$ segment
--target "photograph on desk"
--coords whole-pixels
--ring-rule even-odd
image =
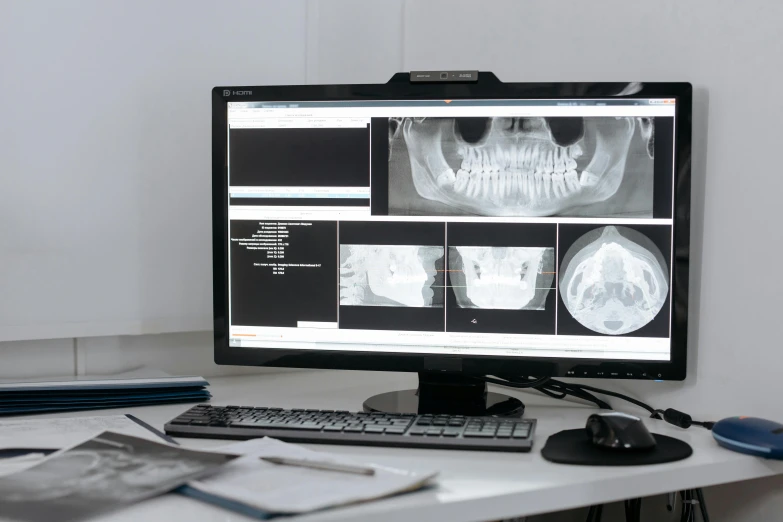
[[[427,222],[358,222],[344,221],[339,223],[339,304],[339,327],[383,330],[444,331],[445,247],[445,223]]]
[[[670,225],[647,225],[599,226],[587,224],[559,224],[559,266],[558,335],[622,335],[652,337],[669,337],[671,232]]]
[[[673,118],[601,117],[492,117],[422,118],[389,118],[388,205],[390,215],[459,215],[536,217],[553,216],[671,218],[671,159]],[[667,176],[654,176],[665,171]]]
[[[229,453],[193,451],[137,437],[106,431],[95,437],[54,455],[29,468],[0,478],[0,518],[30,522],[50,522],[55,512],[58,521],[80,520],[111,509],[167,492],[189,481],[209,474],[237,456]]]
[[[447,227],[447,286],[446,299],[447,331],[487,333],[554,334],[556,301],[555,290],[555,256],[557,237],[557,225],[536,223],[506,223],[448,222]]]

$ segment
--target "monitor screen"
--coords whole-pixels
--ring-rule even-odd
[[[234,101],[226,102],[227,175],[224,179],[228,219],[224,221],[227,257],[227,334],[230,347],[388,354],[426,354],[613,361],[669,361],[671,357],[676,98],[497,99]]]

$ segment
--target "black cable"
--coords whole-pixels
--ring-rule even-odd
[[[603,506],[602,504],[598,506],[596,513],[594,522],[601,522],[602,516]]]
[[[557,392],[566,395],[571,395],[595,404],[600,408],[605,409],[612,409],[609,404],[575,385],[561,382],[550,379],[550,381],[541,386],[536,387],[536,389],[545,393],[547,393],[544,390]]]
[[[549,377],[543,377],[534,379],[524,382],[517,382],[506,379],[489,376],[486,376],[480,379],[488,383],[496,384],[516,388],[529,388],[543,385],[552,379]]]
[[[496,378],[488,376],[482,378],[485,382],[515,388],[532,388],[552,398],[561,399],[571,396],[594,404],[602,409],[613,409],[609,403],[597,397],[593,393],[615,397],[640,407],[649,412],[651,418],[662,419],[671,424],[686,429],[693,425],[699,426],[711,430],[715,423],[710,421],[693,421],[690,415],[670,408],[665,410],[655,409],[641,401],[620,393],[583,384],[567,383],[546,377],[535,379],[527,377],[525,381],[521,382],[507,378]]]
[[[702,489],[698,487],[695,491],[700,506],[700,510],[703,522],[709,522],[709,517],[705,500]]]
[[[688,510],[689,506],[687,499],[686,492],[681,490],[680,494],[682,502],[680,522],[688,522],[689,514]]]
[[[586,385],[579,384],[578,387],[584,390],[590,391],[619,398],[626,401],[636,405],[650,412],[652,416],[658,415],[655,409],[644,403],[640,401],[625,395],[607,390],[605,390]]]
[[[587,515],[586,522],[594,522],[595,512],[596,510],[596,506],[590,506],[589,510]]]

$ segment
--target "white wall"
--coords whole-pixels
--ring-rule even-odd
[[[149,25],[152,2],[71,2],[77,11],[60,11],[39,35],[56,34],[57,44],[38,42],[33,49],[0,50],[20,63],[39,62],[45,48],[70,49],[76,37],[57,28],[87,17],[83,30],[113,24],[110,11],[122,6],[125,20],[143,30],[105,31],[115,39],[114,49],[124,49],[123,60],[115,61],[95,50],[104,67],[92,70],[79,52],[59,54],[54,77],[70,87],[60,102],[89,99],[77,90],[85,76],[91,83],[119,79],[139,85],[154,86],[158,78],[190,80],[200,94],[180,93],[170,98],[204,113],[186,128],[167,115],[165,122],[184,133],[174,141],[190,169],[208,176],[207,88],[219,83],[352,82],[385,82],[395,71],[436,68],[475,68],[493,71],[504,81],[691,81],[695,86],[692,228],[691,322],[689,376],[685,383],[611,383],[613,389],[630,391],[660,407],[677,407],[707,420],[740,413],[781,419],[779,372],[783,357],[778,340],[779,295],[783,295],[783,280],[774,277],[774,264],[781,255],[777,212],[783,181],[776,167],[783,107],[779,93],[783,44],[778,25],[783,18],[783,4],[775,0],[740,2],[724,0],[667,0],[643,3],[624,0],[412,1],[313,0],[257,7],[258,2],[221,2],[218,10],[209,2],[161,2],[160,25]],[[188,369],[212,372],[208,334],[174,334],[170,335],[79,340],[75,354],[72,340],[0,345],[0,373],[51,372],[68,364],[100,369],[143,360],[176,369],[177,354],[189,353]],[[140,272],[128,274],[126,288],[143,290],[177,276],[176,266],[187,258],[208,278],[209,185],[199,180],[171,215],[172,222],[193,224],[193,234],[163,251]],[[143,157],[136,157],[130,167],[140,178],[127,178],[128,187],[114,187],[102,178],[99,166],[87,163],[96,184],[107,191],[135,190],[138,197],[128,211],[142,216],[132,225],[116,222],[115,209],[99,207],[97,197],[87,198],[92,216],[108,210],[106,222],[90,222],[86,237],[117,228],[130,236],[122,255],[134,255],[136,247],[157,243],[175,228],[164,222],[157,231],[143,210],[168,200],[158,192],[145,202],[141,188],[162,186],[171,193],[184,178],[150,175]],[[709,489],[713,520],[774,521],[783,510],[781,480]],[[120,92],[114,102],[133,103],[139,119],[129,137],[137,140],[156,120],[150,111],[163,111],[161,92],[133,89]],[[86,198],[60,178],[50,200],[55,209],[40,223],[75,228],[73,206]],[[264,70],[265,61],[289,52],[284,34],[294,34],[304,60]],[[11,219],[35,220],[9,199],[5,184],[0,216],[5,224]],[[32,14],[42,2],[10,2],[17,13]],[[47,308],[40,291],[30,298],[41,307],[41,316],[66,312]],[[108,290],[83,297],[111,303],[118,295]],[[269,41],[252,27],[275,20]],[[4,74],[0,79],[3,99],[16,89]],[[62,251],[53,239],[43,244],[56,260]],[[0,148],[3,166],[19,151]],[[1,234],[3,254],[18,245]],[[204,60],[209,60],[210,70],[192,71]],[[180,164],[174,161],[166,171],[178,172]],[[94,269],[99,276],[105,265],[96,262]],[[51,92],[36,86],[40,98]],[[241,23],[242,33],[232,30],[233,23]],[[164,301],[159,311],[177,301]],[[60,146],[45,153],[59,155]],[[214,45],[228,38],[232,45]],[[102,275],[112,282],[117,273]],[[147,69],[148,59],[159,65]]]
[[[214,2],[210,1],[100,0],[4,0],[0,5],[0,159],[0,248],[0,340],[208,330],[211,326],[211,177],[210,148],[211,88],[219,84],[304,83],[307,41],[305,0]]]

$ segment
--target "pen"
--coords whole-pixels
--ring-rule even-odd
[[[372,467],[367,467],[329,462],[300,459],[296,459],[276,457],[260,457],[261,460],[275,464],[295,466],[324,470],[358,474],[370,476],[375,475],[375,471]]]

